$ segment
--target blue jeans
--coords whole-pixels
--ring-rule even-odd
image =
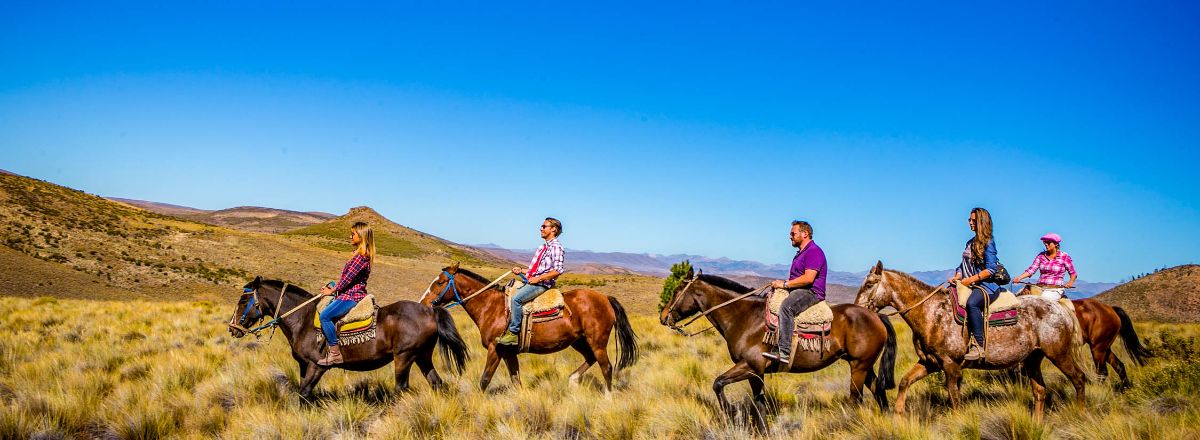
[[[983,316],[984,312],[984,296],[986,293],[989,304],[995,301],[999,295],[999,291],[992,292],[979,286],[973,286],[971,293],[967,301],[967,321],[968,327],[977,344],[984,347],[984,325],[986,317]]]
[[[534,300],[543,293],[549,289],[544,286],[531,284],[528,284],[518,289],[511,299],[511,317],[508,330],[514,333],[518,332],[520,328],[524,305]]]
[[[777,329],[778,339],[778,351],[781,356],[786,358],[790,356],[790,352],[794,329],[794,319],[801,313],[821,301],[810,289],[802,288],[798,288],[791,291],[780,306],[779,325]]]
[[[319,318],[324,335],[329,346],[336,346],[338,342],[337,336],[336,321],[344,316],[357,305],[357,301],[333,299],[320,313]]]

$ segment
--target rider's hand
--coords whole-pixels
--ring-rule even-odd
[[[772,288],[777,289],[783,289],[785,285],[785,281],[779,280],[775,280],[771,282],[771,284]]]
[[[519,267],[513,267],[511,270],[514,275],[520,275],[525,271]]]
[[[326,287],[322,287],[321,292],[322,295],[328,296],[333,294],[334,290],[327,286]]]
[[[1070,281],[1063,286],[1066,288],[1070,288],[1074,287],[1074,281]]]

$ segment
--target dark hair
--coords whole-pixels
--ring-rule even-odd
[[[561,236],[562,232],[562,223],[558,220],[552,217],[547,217],[545,221],[549,222],[555,230],[555,237]]]
[[[796,220],[792,221],[792,226],[799,226],[800,230],[808,234],[811,240],[813,236],[813,230],[810,224],[805,221]]]

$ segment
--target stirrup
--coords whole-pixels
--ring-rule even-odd
[[[780,352],[765,352],[761,354],[763,357],[773,361],[781,364],[786,365],[790,364],[790,355],[786,355]]]

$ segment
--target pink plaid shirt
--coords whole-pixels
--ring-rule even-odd
[[[545,243],[535,251],[533,259],[531,259],[529,267],[532,269],[536,263],[537,266],[536,270],[526,274],[527,277],[533,277],[542,275],[552,270],[556,270],[561,274],[565,272],[564,262],[565,258],[565,252],[558,240],[554,238]],[[551,289],[555,286],[556,280],[552,279],[538,283],[536,283]],[[539,254],[542,259],[538,260]]]
[[[1074,277],[1076,273],[1071,257],[1063,251],[1059,251],[1053,260],[1049,259],[1044,251],[1039,253],[1029,268],[1024,272],[1032,274],[1040,270],[1041,274],[1038,283],[1046,285],[1064,285],[1065,274],[1069,274]]]

